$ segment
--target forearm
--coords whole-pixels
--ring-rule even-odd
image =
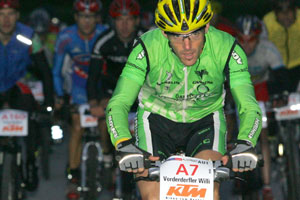
[[[118,83],[113,96],[109,102],[106,111],[106,118],[109,134],[110,132],[112,142],[114,146],[123,141],[131,138],[130,132],[128,128],[128,113],[132,105],[135,101],[138,94],[141,86],[134,81],[121,77]]]
[[[240,122],[240,126],[239,130],[238,139],[243,140],[249,141],[254,147],[260,134],[262,126],[262,117],[260,108],[258,104],[257,103],[254,92],[253,87],[251,84],[244,84],[242,85],[234,87],[236,88],[231,89],[232,94],[237,106]]]

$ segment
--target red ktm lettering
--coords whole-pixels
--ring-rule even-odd
[[[93,122],[97,121],[95,118],[91,117],[87,117],[86,120],[86,122]]]
[[[2,131],[5,132],[19,131],[23,131],[23,126],[11,125],[9,126],[7,126],[3,127]]]
[[[187,197],[191,196],[192,197],[196,197],[205,198],[206,193],[207,189],[203,188],[202,188],[198,190],[198,186],[196,185],[189,185],[177,184],[177,186],[172,186],[170,187],[168,192],[167,195],[170,196],[174,195],[175,196]]]

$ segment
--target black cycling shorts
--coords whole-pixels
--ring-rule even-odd
[[[141,148],[147,151],[155,156],[159,156],[163,159],[180,152],[184,152],[188,156],[194,157],[199,152],[205,150],[213,150],[219,152],[224,155],[226,151],[226,125],[223,111],[217,111],[197,121],[190,123],[181,123],[172,121],[162,116],[145,111],[141,111],[141,108],[138,113],[137,127],[135,136],[136,138],[136,144]]]

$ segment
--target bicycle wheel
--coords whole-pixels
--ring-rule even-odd
[[[99,180],[99,168],[98,153],[97,148],[93,145],[91,145],[88,150],[88,158],[86,163],[87,167],[86,173],[87,181],[87,185],[88,191],[86,192],[84,196],[84,200],[96,200],[99,198],[100,188],[101,188]]]
[[[16,154],[5,153],[4,156],[4,161],[2,167],[1,191],[1,200],[22,200],[23,198],[23,193],[21,185],[22,181],[22,178],[19,166],[17,166]]]

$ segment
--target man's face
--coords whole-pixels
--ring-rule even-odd
[[[205,33],[208,31],[209,25],[206,25],[205,29],[204,29],[194,32],[187,34],[182,34],[174,35],[164,34],[169,40],[174,51],[181,61],[185,66],[191,66],[195,64],[201,53],[204,46],[205,38]]]
[[[91,35],[94,31],[97,23],[98,23],[99,19],[99,15],[98,15],[95,13],[88,11],[82,11],[84,12],[79,12],[75,14],[75,19],[78,26],[79,32],[84,35],[87,36]]]
[[[237,39],[240,44],[244,50],[247,56],[251,55],[254,51],[258,43],[258,39],[259,40],[257,35],[252,34],[248,35],[238,34],[238,35]]]
[[[291,9],[287,9],[283,11],[278,11],[276,12],[276,16],[278,23],[282,25],[283,27],[288,28],[293,24],[295,23],[296,18],[296,14],[295,10]]]
[[[133,35],[139,23],[139,18],[133,17],[135,16],[127,15],[121,15],[123,16],[116,17],[115,20],[115,26],[117,33],[120,38],[121,39],[125,40],[130,39]]]
[[[2,8],[4,9],[0,9],[0,34],[9,35],[13,33],[16,25],[16,23],[19,17],[19,12],[14,9],[10,8]]]

